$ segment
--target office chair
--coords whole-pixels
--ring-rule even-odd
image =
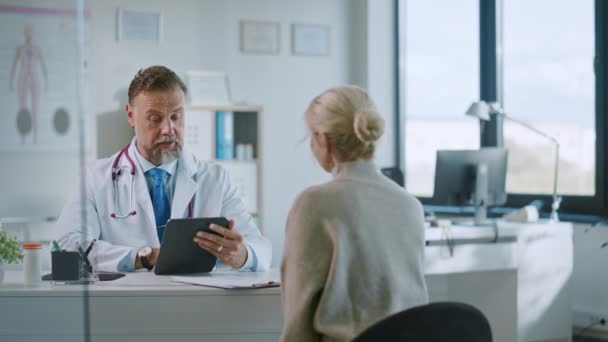
[[[397,167],[388,167],[386,168],[382,168],[381,171],[384,175],[395,182],[400,186],[403,187],[404,185],[404,176],[401,170]]]
[[[388,317],[371,326],[354,339],[353,342],[391,341],[400,342],[418,342],[422,341],[443,342],[492,342],[491,328],[485,316],[476,308],[468,304],[452,302],[439,302],[411,308]]]

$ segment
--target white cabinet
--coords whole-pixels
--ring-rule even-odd
[[[240,195],[246,207],[258,222],[259,228],[263,227],[260,216],[261,210],[261,166],[262,150],[260,134],[262,107],[257,105],[224,105],[214,106],[192,105],[187,107],[185,120],[184,143],[186,148],[200,159],[205,160],[212,160],[221,164],[228,172],[233,182],[237,187]]]
[[[522,342],[553,341],[569,341],[572,334],[572,309],[570,295],[570,286],[573,270],[573,241],[572,224],[566,222],[512,223],[499,221],[497,232],[488,227],[453,226],[448,229],[430,228],[426,230],[425,268],[431,301],[449,300],[466,302],[479,308],[488,318],[492,327],[495,341],[518,341]],[[512,328],[517,325],[517,338],[513,337]],[[450,252],[448,239],[453,247]],[[489,242],[498,239],[497,243]]]

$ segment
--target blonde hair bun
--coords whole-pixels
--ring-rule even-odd
[[[378,140],[382,135],[384,131],[384,121],[380,115],[374,110],[359,110],[354,113],[354,119],[353,124],[354,132],[357,138],[361,141],[365,143],[372,143]]]
[[[341,162],[353,161],[359,159],[368,159],[374,156],[375,143],[384,134],[384,120],[377,111],[375,105],[369,95],[360,87],[349,85],[330,88],[312,100],[306,112],[306,119],[311,132],[321,132],[326,134],[333,149],[332,152],[336,159]]]

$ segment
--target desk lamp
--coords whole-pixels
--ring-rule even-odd
[[[524,127],[545,138],[551,141],[555,146],[554,180],[553,187],[553,200],[551,208],[550,222],[559,222],[558,212],[562,197],[557,195],[558,167],[559,169],[559,143],[555,138],[550,136],[534,127],[526,123],[507,115],[498,102],[485,103],[485,101],[473,102],[465,114],[485,121],[490,121],[490,114],[500,115],[505,119]]]

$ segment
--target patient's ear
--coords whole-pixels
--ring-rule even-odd
[[[327,133],[322,133],[321,136],[322,141],[323,141],[321,146],[324,148],[325,152],[329,155],[331,155],[333,150],[332,146],[331,141]]]
[[[328,154],[331,150],[329,137],[326,133],[314,132],[313,137],[316,141],[316,145],[318,146],[319,150],[325,154]]]

